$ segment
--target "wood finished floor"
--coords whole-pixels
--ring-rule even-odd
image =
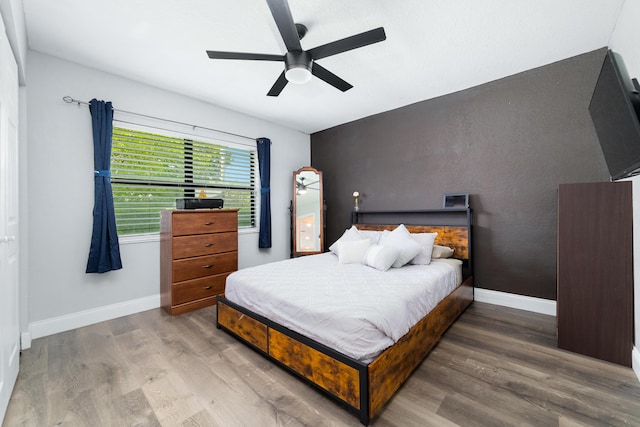
[[[34,340],[31,348],[22,353],[20,374],[2,426],[360,426],[357,416],[215,327],[215,308],[211,308],[172,318],[157,309]],[[640,383],[631,369],[556,349],[554,317],[475,302],[447,332],[441,341],[371,424],[375,426],[579,426],[612,425],[640,426]]]

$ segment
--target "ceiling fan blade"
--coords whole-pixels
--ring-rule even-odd
[[[319,46],[308,51],[314,60],[323,58],[347,51],[372,44],[386,40],[386,36],[383,26],[375,29],[352,36],[323,45]]]
[[[344,92],[352,88],[353,86],[328,70],[314,62],[312,66],[312,74],[317,77],[329,84]]]
[[[298,33],[293,20],[289,6],[286,0],[267,0],[268,5],[278,28],[285,45],[288,51],[301,51],[302,49]]]
[[[278,96],[287,84],[287,80],[285,76],[285,72],[283,71],[274,84],[267,94],[267,96],[272,96],[274,97]]]
[[[254,60],[277,61],[284,61],[284,56],[282,55],[261,54],[257,53],[226,52],[217,51],[213,51],[207,50],[207,55],[212,59],[223,59],[246,60]]]

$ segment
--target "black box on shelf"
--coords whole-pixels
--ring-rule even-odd
[[[176,199],[176,209],[223,209],[224,199],[208,198],[200,198],[195,197],[191,198],[186,198]]]

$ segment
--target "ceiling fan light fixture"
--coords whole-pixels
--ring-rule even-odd
[[[311,67],[312,69],[312,59],[309,53],[304,51],[290,51],[285,54],[285,78],[290,82],[296,84],[304,84],[311,80],[312,76]]]
[[[296,84],[304,84],[311,80],[312,76],[311,71],[305,67],[293,67],[286,70],[285,74],[285,78],[290,82]]]

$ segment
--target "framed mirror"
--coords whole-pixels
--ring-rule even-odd
[[[322,173],[314,168],[310,167],[303,167],[293,173],[292,225],[292,255],[294,256],[323,253],[324,249],[324,207]]]

